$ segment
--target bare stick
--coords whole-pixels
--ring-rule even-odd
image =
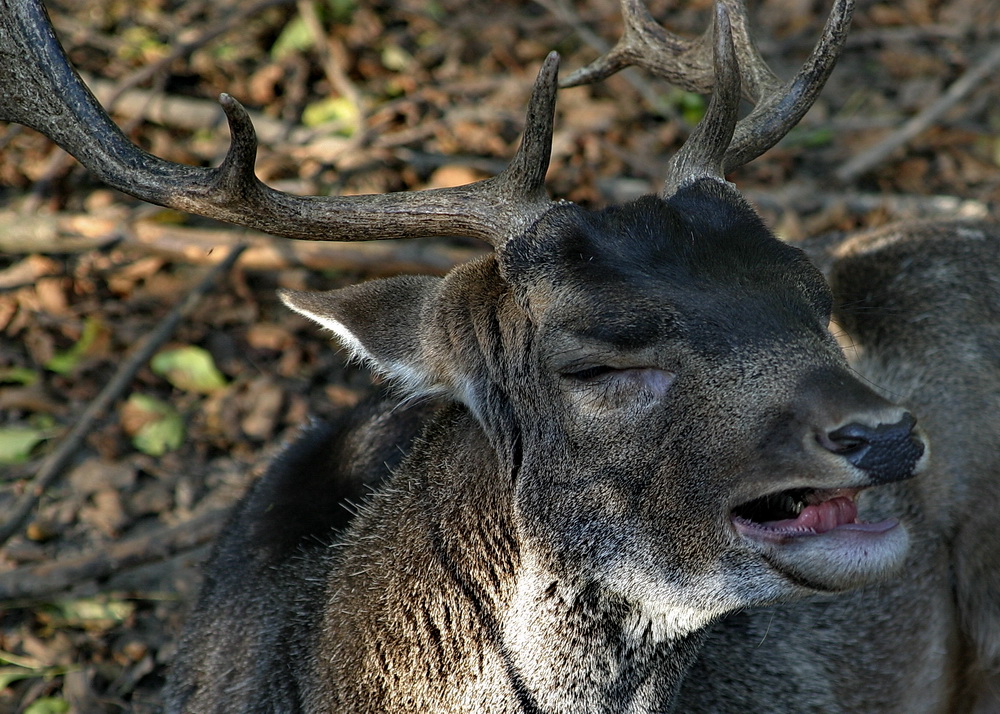
[[[994,212],[988,203],[970,199],[962,199],[951,196],[869,193],[848,190],[828,192],[812,185],[813,191],[760,191],[748,190],[743,193],[753,203],[762,209],[772,211],[792,211],[804,215],[814,214],[841,204],[849,214],[860,215],[880,210],[894,220],[921,218],[958,218],[986,220]]]
[[[240,7],[213,24],[202,30],[199,36],[190,41],[176,45],[170,52],[157,61],[140,68],[124,78],[119,82],[115,93],[105,100],[108,108],[114,108],[121,94],[152,78],[153,76],[169,67],[172,63],[196,51],[221,35],[242,25],[251,17],[273,6],[291,4],[295,0],[262,0],[252,5]]]
[[[359,118],[363,115],[362,94],[350,79],[344,66],[343,57],[345,53],[336,49],[325,31],[315,4],[310,0],[298,0],[297,5],[299,13],[312,39],[328,82],[335,91],[350,102],[357,112]]]
[[[212,268],[202,280],[157,326],[124,361],[106,386],[84,412],[59,445],[43,462],[32,483],[0,525],[0,546],[5,543],[22,528],[45,492],[79,448],[86,435],[93,427],[97,420],[128,386],[138,371],[167,340],[180,322],[197,304],[201,298],[212,286],[218,277],[230,269],[245,248],[241,244],[231,250],[225,261]]]
[[[997,47],[982,60],[968,70],[936,101],[913,117],[901,127],[875,146],[868,148],[841,166],[836,172],[836,178],[843,183],[849,183],[882,162],[894,151],[908,143],[916,136],[935,123],[949,110],[975,88],[981,81],[995,73],[1000,66],[1000,47]]]
[[[98,552],[20,568],[0,575],[0,601],[37,598],[61,592],[80,582],[103,578],[125,569],[163,560],[182,552],[193,549],[210,541],[218,534],[226,520],[229,508],[214,510],[173,526],[162,528],[142,536],[119,541]]]
[[[435,241],[382,241],[375,243],[321,243],[285,240],[254,232],[172,226],[146,221],[136,222],[123,236],[123,244],[141,246],[144,250],[188,263],[215,263],[219,258],[207,251],[214,246],[217,250],[239,242],[246,244],[246,250],[240,262],[244,269],[273,271],[296,267],[305,267],[314,270],[343,270],[362,273],[368,276],[406,274],[444,274],[456,265],[486,254],[485,250],[477,246],[461,247]]]

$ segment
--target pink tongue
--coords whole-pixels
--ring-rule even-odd
[[[855,523],[857,516],[857,507],[852,499],[840,496],[817,504],[806,506],[801,512],[796,519],[791,519],[769,522],[762,524],[769,528],[778,529],[808,530],[818,533],[825,533],[840,526]]]

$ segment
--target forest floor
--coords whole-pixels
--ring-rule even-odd
[[[30,130],[0,124],[0,526],[16,525],[14,536],[0,546],[0,712],[152,712],[199,582],[199,569],[229,508],[272,455],[312,418],[324,418],[357,401],[372,384],[369,374],[348,364],[328,336],[282,307],[274,293],[279,287],[328,289],[395,272],[440,273],[484,249],[464,238],[365,244],[293,243],[150,206],[104,187],[46,139]],[[227,148],[227,133],[215,97],[227,91],[251,109],[262,141],[257,174],[274,187],[297,194],[374,193],[466,183],[500,171],[516,147],[533,76],[548,51],[559,49],[564,69],[579,68],[619,35],[620,21],[615,0],[461,0],[273,0],[253,3],[230,0],[49,0],[46,4],[69,56],[132,140],[157,156],[185,164],[216,165]],[[1000,4],[992,0],[863,2],[838,67],[810,114],[779,145],[731,176],[780,236],[789,240],[923,216],[988,216],[1000,200]],[[637,69],[588,87],[560,90],[548,186],[552,195],[596,207],[653,191],[705,103]],[[829,4],[815,0],[757,0],[750,12],[761,52],[781,77],[790,78],[817,38]],[[650,1],[654,15],[679,32],[696,35],[707,21],[710,0]],[[145,344],[156,354],[127,374],[128,357]],[[239,243],[247,246],[234,266],[211,272]],[[15,524],[14,514],[27,502],[28,518]],[[162,326],[172,314],[180,318],[174,330]]]

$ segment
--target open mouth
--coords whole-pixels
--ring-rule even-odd
[[[909,548],[909,536],[906,528],[894,517],[868,523],[860,519],[856,499],[863,488],[808,489],[800,488],[778,492],[749,501],[733,509],[729,517],[734,529],[746,546],[789,583],[812,591],[839,592],[879,582],[902,566]]]
[[[883,533],[895,527],[898,523],[894,518],[874,523],[858,521],[857,495],[862,490],[858,488],[824,489],[812,489],[804,488],[783,491],[752,500],[737,507],[732,512],[732,521],[740,533],[758,540],[781,543],[789,539],[821,535],[837,530],[857,531],[874,534]]]

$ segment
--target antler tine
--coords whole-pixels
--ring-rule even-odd
[[[789,82],[780,85],[776,79],[762,87],[762,93],[750,114],[740,121],[723,167],[727,172],[747,163],[772,147],[797,124],[813,104],[837,62],[844,45],[853,14],[855,0],[836,0],[824,27],[823,33],[806,62]],[[767,73],[774,77],[768,68]]]
[[[783,84],[764,61],[751,38],[747,14],[743,0],[716,0],[728,10],[735,54],[738,59],[742,95],[755,105],[750,114],[738,122],[731,146],[723,162],[725,173],[748,162],[774,145],[799,121],[815,100],[839,57],[853,13],[854,0],[836,0],[821,37],[806,63],[791,81]],[[560,86],[567,87],[600,80],[630,65],[640,66],[689,91],[709,93],[716,82],[712,59],[713,31],[711,27],[699,38],[687,40],[664,30],[653,18],[640,0],[620,0],[625,28],[621,39],[610,52],[563,80]]]
[[[547,57],[535,82],[521,145],[509,166],[497,176],[465,186],[377,195],[338,197],[295,196],[271,189],[258,180],[253,172],[258,140],[245,109],[229,95],[220,96],[233,139],[224,162],[216,169],[186,166],[158,158],[133,145],[113,122],[70,65],[39,0],[0,0],[0,120],[22,123],[50,137],[107,184],[146,201],[286,237],[313,240],[364,240],[468,234],[498,247],[530,225],[554,204],[545,193],[544,180],[550,154],[559,58],[555,52]]]
[[[666,180],[660,194],[663,198],[668,198],[684,185],[700,178],[708,177],[724,180],[724,160],[736,127],[741,85],[739,68],[728,8],[722,2],[715,5],[714,26],[714,89],[706,113],[682,147],[671,159]]]
[[[623,35],[612,49],[587,66],[577,70],[560,82],[561,87],[566,88],[599,81],[629,66],[640,66],[690,91],[709,94],[713,85],[711,28],[700,38],[691,40],[668,32],[652,17],[642,0],[621,0],[621,12],[624,24]]]

